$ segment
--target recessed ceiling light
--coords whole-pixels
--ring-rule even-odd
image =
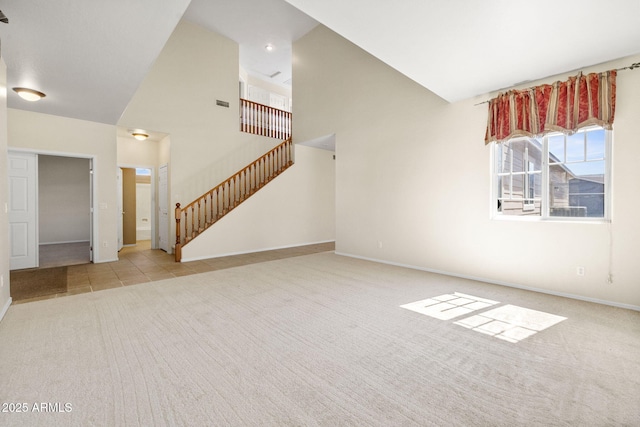
[[[149,136],[148,134],[141,132],[132,132],[131,135],[136,139],[140,141],[147,139]]]
[[[267,44],[265,47],[266,50],[270,52],[274,50],[274,46],[271,44]]]
[[[37,101],[46,96],[45,94],[39,91],[27,88],[19,87],[14,87],[13,90],[22,98],[28,101]]]

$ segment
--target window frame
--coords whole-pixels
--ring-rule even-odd
[[[602,129],[604,133],[604,211],[603,217],[584,217],[550,216],[549,171],[550,166],[549,155],[549,138],[558,135],[567,135],[562,132],[553,132],[538,138],[542,143],[541,185],[540,200],[541,207],[539,215],[527,215],[526,213],[531,211],[535,202],[527,204],[523,197],[523,208],[524,215],[511,215],[505,214],[498,209],[503,204],[498,198],[501,193],[500,182],[505,178],[505,174],[500,175],[497,166],[497,147],[499,143],[495,141],[491,143],[490,165],[491,182],[490,211],[491,219],[502,220],[525,221],[577,222],[582,223],[610,223],[612,216],[612,165],[613,143],[613,130],[609,130],[599,126],[590,126],[580,129],[575,133],[579,133]],[[530,165],[526,164],[523,180],[523,196],[528,183],[524,183],[534,174],[527,173]],[[527,137],[512,137],[508,142],[531,139]],[[565,158],[563,163],[567,162],[566,153],[567,148],[565,142]],[[587,148],[585,145],[585,153]]]

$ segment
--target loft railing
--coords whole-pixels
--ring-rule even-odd
[[[285,141],[261,157],[234,174],[226,180],[184,207],[177,203],[175,211],[176,229],[175,259],[178,263],[182,257],[181,251],[183,247],[257,191],[293,164],[292,147],[292,142],[290,138]]]
[[[244,132],[280,139],[287,139],[291,137],[291,113],[283,110],[278,109],[244,99],[240,99],[240,130]]]

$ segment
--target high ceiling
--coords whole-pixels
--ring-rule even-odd
[[[8,87],[25,86],[45,92],[48,97],[36,103],[28,103],[9,90],[8,101],[9,107],[112,124],[116,123],[180,19],[187,19],[239,42],[241,65],[252,75],[285,85],[291,77],[291,44],[320,22],[448,101],[464,99],[502,88],[630,55],[640,53],[640,0],[610,0],[606,2],[591,0],[447,0],[402,0],[398,2],[355,0],[158,0],[68,0],[61,2],[46,0],[0,0],[0,9],[9,19],[9,24],[0,23],[2,54],[8,66]],[[263,48],[268,44],[275,46],[270,54]]]
[[[317,25],[316,21],[282,0],[192,0],[184,18],[210,30],[236,41],[239,45],[240,63],[249,74],[267,81],[282,85],[290,85],[291,76],[292,42],[304,35]],[[273,50],[268,52],[265,48],[268,44],[273,46]]]
[[[527,82],[640,53],[640,0],[474,0],[409,0],[372,2],[368,0],[285,0],[318,21],[449,102],[464,99]]]

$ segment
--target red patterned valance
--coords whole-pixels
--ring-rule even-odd
[[[500,142],[518,136],[538,136],[554,131],[573,133],[581,128],[592,125],[598,125],[611,130],[614,119],[616,94],[616,69],[602,73],[580,74],[562,82],[558,81],[550,85],[543,85],[522,90],[513,90],[500,94],[489,102],[489,110],[485,143],[496,141]]]

